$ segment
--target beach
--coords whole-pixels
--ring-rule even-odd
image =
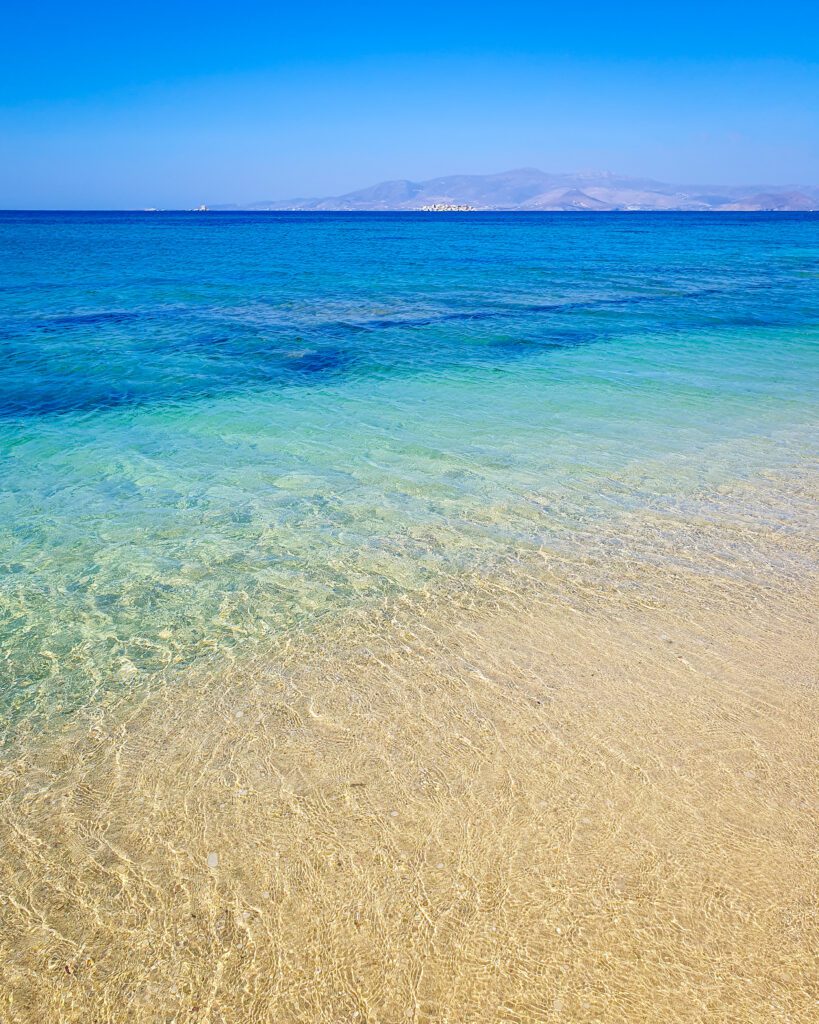
[[[0,606],[2,737],[0,776],[0,1021],[238,1023],[253,1022],[655,1022],[800,1024],[816,1016],[819,864],[816,415],[819,365],[814,215],[620,215],[448,216],[170,215],[0,216],[8,263],[0,320],[10,354],[1,388]]]

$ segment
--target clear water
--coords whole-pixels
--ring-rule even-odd
[[[811,456],[819,382],[819,215],[782,215],[46,214],[0,213],[0,704],[8,740],[21,722],[42,723],[174,667],[264,641],[354,605],[428,587],[452,574],[485,569],[527,548],[571,543],[578,527],[749,474],[791,465]]]

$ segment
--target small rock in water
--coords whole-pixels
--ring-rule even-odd
[[[396,817],[398,816],[398,812],[397,810],[393,810],[390,812],[390,816],[392,817]]]
[[[219,861],[219,855],[215,852],[210,852],[207,857],[207,864],[209,868],[214,869],[218,867]]]

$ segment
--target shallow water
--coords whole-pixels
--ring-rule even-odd
[[[819,809],[819,688],[816,684],[816,487],[793,477],[754,481],[721,494],[626,517],[613,533],[589,530],[581,558],[546,549],[486,578],[474,577],[323,626],[256,659],[189,670],[147,696],[76,717],[63,733],[7,759],[0,776],[0,961],[0,1018],[15,1022],[338,1022],[688,1022],[692,1024],[806,1024],[815,1017]]]
[[[819,387],[819,217],[808,215],[0,215],[0,691],[5,751],[0,767],[0,1021],[339,1022],[807,1022],[817,1006],[815,890],[819,795],[816,767],[816,412]]]

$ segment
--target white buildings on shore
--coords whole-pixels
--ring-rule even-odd
[[[421,206],[420,210],[424,212],[474,212],[476,208],[467,204],[439,203]]]

